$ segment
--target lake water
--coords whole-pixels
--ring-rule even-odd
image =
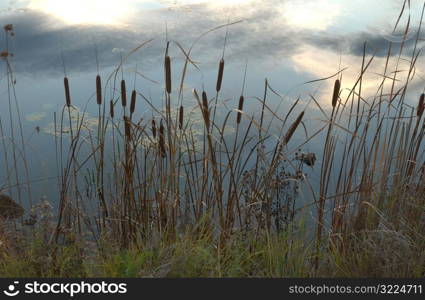
[[[246,98],[244,113],[259,117],[260,103],[256,97],[262,98],[265,78],[276,93],[269,92],[268,105],[277,116],[284,116],[294,102],[299,98],[300,102],[290,118],[292,122],[302,109],[306,109],[305,122],[309,136],[325,124],[323,114],[312,101],[312,96],[329,113],[334,77],[330,80],[306,83],[316,79],[330,77],[343,69],[343,86],[349,88],[353,85],[361,69],[364,41],[368,42],[364,52],[370,58],[375,51],[375,57],[365,76],[363,94],[365,99],[376,94],[386,60],[388,46],[391,40],[397,49],[405,41],[404,57],[410,56],[421,10],[420,1],[413,1],[400,20],[400,28],[404,25],[410,12],[412,27],[404,41],[401,33],[392,31],[403,1],[334,1],[330,0],[310,1],[289,0],[285,1],[264,0],[244,1],[31,1],[0,1],[0,20],[2,25],[13,24],[15,36],[7,38],[7,50],[15,56],[7,58],[11,64],[16,82],[14,86],[22,120],[29,172],[34,200],[45,196],[49,199],[58,199],[57,181],[58,169],[55,157],[54,114],[58,119],[65,102],[63,83],[64,73],[69,78],[73,105],[83,112],[87,121],[96,124],[98,111],[95,96],[95,77],[99,72],[104,82],[124,57],[133,49],[147,41],[152,40],[126,59],[118,77],[127,79],[128,94],[134,87],[161,110],[164,101],[163,62],[166,40],[171,41],[169,53],[172,60],[173,94],[176,96],[185,58],[194,40],[209,30],[230,23],[202,36],[193,47],[189,55],[196,67],[190,64],[183,89],[183,102],[186,108],[196,108],[197,104],[192,94],[192,89],[205,90],[210,97],[214,97],[218,63],[223,54],[223,46],[226,38],[224,57],[226,62],[223,86],[218,107],[219,116],[224,117],[225,112],[237,108],[239,95],[243,92]],[[11,151],[11,130],[14,130],[15,140],[20,139],[18,123],[10,124],[8,95],[10,94],[6,65],[3,58],[2,65],[0,113],[4,134],[2,138],[8,153],[8,165],[13,170]],[[407,97],[414,107],[423,88],[423,71],[418,68]],[[135,118],[149,120],[156,114],[148,103],[140,99],[137,105]],[[0,188],[16,196],[15,180],[8,178],[3,167],[0,170]],[[302,151],[320,153],[322,144],[313,140],[302,147]],[[307,169],[313,184],[320,173],[319,168],[322,162],[319,157],[316,167]],[[276,140],[281,133],[280,122],[272,122],[271,133]],[[18,163],[20,182],[26,182],[23,161],[18,157]],[[305,139],[303,131],[298,131],[293,141],[293,149]],[[395,68],[398,53],[394,50],[389,68]],[[12,96],[12,120],[17,121],[16,105]],[[114,93],[112,84],[104,91],[108,98]],[[398,68],[402,70],[407,63],[401,59]],[[5,155],[0,156],[0,165],[5,166]],[[420,56],[416,66],[423,66],[423,60]],[[1,45],[6,49],[6,37]],[[266,118],[270,119],[274,116],[269,113]],[[245,69],[246,81],[243,86]]]

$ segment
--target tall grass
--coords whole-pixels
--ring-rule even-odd
[[[219,62],[215,97],[209,98],[204,89],[200,95],[195,88],[191,100],[182,92],[189,63],[198,68],[190,56],[192,48],[206,33],[198,38],[188,51],[175,41],[167,41],[164,58],[164,107],[158,107],[141,91],[136,88],[132,91],[128,116],[126,84],[123,75],[117,88],[117,78],[128,56],[124,57],[102,87],[100,73],[96,77],[94,94],[98,108],[98,130],[84,135],[85,110],[74,116],[70,93],[70,79],[64,74],[65,99],[61,117],[57,126],[60,146],[58,152],[60,200],[56,218],[26,230],[33,231],[34,241],[21,241],[14,246],[25,247],[24,261],[17,260],[12,244],[4,248],[0,274],[11,275],[64,276],[64,270],[75,269],[75,276],[105,275],[123,276],[421,276],[425,270],[423,247],[425,164],[423,152],[424,122],[424,94],[419,95],[416,107],[411,106],[408,95],[420,50],[417,46],[407,59],[402,42],[397,55],[391,55],[395,45],[390,42],[381,84],[377,88],[375,95],[363,95],[365,76],[375,56],[366,56],[366,45],[359,73],[352,87],[345,86],[342,70],[335,75],[332,97],[326,105],[313,97],[307,106],[301,107],[302,101],[298,98],[286,114],[281,115],[269,107],[269,93],[280,96],[266,79],[262,98],[257,97],[259,114],[250,115],[245,105],[251,98],[244,96],[244,88],[234,108],[227,111],[220,107],[219,94],[224,83],[224,50]],[[47,240],[49,250],[36,256],[48,255],[52,269],[45,269],[32,260],[41,232],[53,234]],[[326,118],[322,127],[309,134],[310,104],[315,105]],[[171,50],[180,51],[186,59],[178,85],[172,83],[176,76]],[[152,118],[137,119],[136,98],[140,106],[152,107]],[[314,140],[321,145],[323,153],[304,153],[301,149]],[[309,168],[320,169],[317,188],[307,175]],[[197,134],[191,113],[200,115],[203,135]],[[84,180],[86,167],[93,169],[95,180]],[[409,70],[402,70],[397,62],[408,59]],[[97,255],[90,257],[91,250],[84,250],[84,245],[91,244]],[[3,140],[4,159],[9,167],[9,157]],[[216,109],[222,109],[223,117],[220,122],[216,118]],[[148,45],[149,41],[130,51],[129,55]],[[230,140],[226,132],[229,128],[236,128]],[[393,71],[388,66],[391,59],[397,61]],[[282,129],[276,134],[271,131],[272,124]],[[13,161],[17,160],[18,150],[13,148]],[[29,273],[22,271],[25,264],[31,266]],[[63,133],[66,126],[70,128],[68,137]],[[121,116],[116,104],[121,102]],[[213,29],[229,28],[230,24]],[[12,182],[9,168],[7,179]],[[410,260],[403,253],[412,254]],[[192,99],[198,105],[190,106]]]

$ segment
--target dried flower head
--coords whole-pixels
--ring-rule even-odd
[[[8,24],[4,26],[4,30],[7,32],[12,32],[13,30],[13,24]]]
[[[298,156],[295,158],[301,161],[303,163],[309,166],[314,166],[316,160],[316,156],[315,153],[303,153]]]

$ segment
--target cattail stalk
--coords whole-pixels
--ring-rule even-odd
[[[224,69],[224,59],[222,58],[219,63],[219,68],[217,77],[216,90],[218,93],[221,89],[222,84]]]
[[[204,119],[207,128],[208,130],[210,126],[209,109],[208,100],[207,95],[205,91],[203,91],[202,96],[203,113]]]
[[[122,81],[121,79],[121,102],[123,107],[126,107],[127,102],[126,91],[126,86],[124,78]]]
[[[97,75],[96,78],[96,96],[97,104],[100,105],[102,104],[102,92],[101,83],[101,79],[100,75]]]
[[[244,97],[245,96],[241,95],[239,101],[237,117],[237,124],[240,124],[243,107],[244,101]]]
[[[338,78],[335,82],[334,87],[332,101],[332,107],[335,107],[337,103],[339,95],[340,89],[340,82]]]
[[[131,97],[130,110],[130,114],[133,114],[135,110],[136,100],[136,91],[134,90],[133,89]]]
[[[164,61],[165,71],[165,76],[166,90],[169,95],[171,92],[172,87],[171,84],[171,63],[170,58],[167,53],[167,55],[165,57],[165,63]]]
[[[66,106],[69,107],[71,106],[71,100],[70,93],[69,82],[67,77],[64,77],[64,82],[65,94]]]
[[[162,120],[161,120],[160,124],[159,135],[159,145],[161,156],[164,157],[166,156],[165,143],[164,132],[164,128]]]
[[[224,70],[224,59],[222,58],[219,63],[219,68],[217,76],[216,89],[215,105],[214,105],[212,121],[215,122],[216,112],[218,100],[218,95],[221,89],[222,85],[223,76]]]
[[[304,115],[304,111],[300,113],[300,114],[296,120],[290,127],[284,138],[284,143],[286,146],[290,140],[295,132],[297,128],[301,122]]]

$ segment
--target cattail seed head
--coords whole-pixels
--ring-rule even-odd
[[[239,101],[238,110],[239,110],[237,114],[237,124],[239,124],[241,120],[242,111],[241,113],[242,109],[243,110],[244,97],[245,96],[241,95]]]
[[[101,83],[101,79],[100,75],[97,75],[96,78],[96,96],[97,104],[100,105],[102,104],[102,92]]]
[[[171,92],[171,63],[170,58],[167,54],[165,57],[164,67],[165,65],[165,76],[166,90],[169,95]]]
[[[160,152],[162,157],[165,157],[166,154],[165,145],[164,128],[162,120],[161,120],[160,124],[159,135],[159,144]]]
[[[209,107],[207,95],[205,91],[203,91],[202,95],[203,115],[205,123],[207,128],[209,128],[210,124],[209,111]]]
[[[420,117],[421,117],[424,111],[425,107],[425,101],[424,103],[425,98],[425,94],[423,92],[420,97],[417,109],[417,116]]]
[[[183,105],[180,106],[179,115],[179,129],[181,130],[183,127],[184,114],[184,110]]]
[[[332,107],[335,107],[337,103],[339,95],[340,89],[340,82],[338,78],[335,82],[334,87],[332,101]]]
[[[204,110],[208,110],[209,108],[208,100],[207,95],[205,91],[203,91],[202,96],[202,100],[203,108]]]
[[[123,107],[126,107],[127,102],[126,91],[126,86],[124,78],[122,81],[121,79],[121,102]]]
[[[66,106],[69,107],[71,106],[71,100],[70,93],[69,82],[67,77],[64,77],[64,82],[65,94]]]
[[[288,144],[289,141],[293,135],[297,128],[301,122],[304,115],[304,111],[300,113],[300,114],[296,120],[291,126],[286,134],[284,138],[284,143],[285,145]]]
[[[157,135],[156,123],[154,119],[152,119],[152,134],[155,139]]]
[[[134,89],[132,92],[131,98],[130,109],[130,113],[133,114],[135,110],[136,100],[136,92]]]
[[[110,116],[112,120],[114,117],[114,105],[113,100],[110,100]]]
[[[222,81],[223,80],[224,66],[224,59],[222,58],[219,63],[219,68],[217,77],[216,90],[218,93],[221,89]]]

